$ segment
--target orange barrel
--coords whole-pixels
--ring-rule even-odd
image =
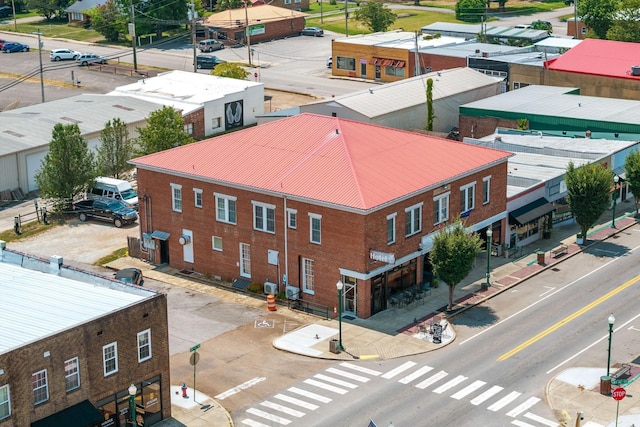
[[[267,307],[269,311],[276,311],[276,308],[275,297],[273,294],[269,294],[267,297]]]

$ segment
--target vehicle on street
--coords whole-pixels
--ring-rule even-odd
[[[0,39],[0,50],[2,49],[5,43],[7,43],[7,41],[2,39]]]
[[[73,210],[78,213],[80,221],[84,222],[91,218],[112,222],[118,228],[131,223],[135,222],[138,218],[137,212],[122,201],[106,198],[100,199],[88,199],[73,203]]]
[[[199,55],[196,58],[196,65],[198,69],[212,69],[219,64],[227,62],[215,56]]]
[[[5,42],[2,48],[2,52],[4,53],[23,52],[27,52],[29,51],[29,47],[28,45],[16,42]]]
[[[114,278],[123,282],[128,283],[134,284],[139,286],[143,286],[144,278],[143,280],[143,275],[141,270],[137,268],[124,268],[115,273],[114,274]]]
[[[326,61],[327,68],[332,68],[333,60],[332,62],[332,57],[329,57]]]
[[[128,206],[138,211],[138,195],[131,185],[128,181],[109,177],[97,177],[92,187],[87,190],[87,199],[99,199],[103,197],[123,201]]]
[[[7,17],[9,17],[13,15],[12,8],[9,6],[5,6],[7,5],[3,6],[0,6],[0,18]]]
[[[224,49],[224,45],[221,41],[210,39],[206,39],[208,40],[203,40],[199,42],[198,47],[201,52],[211,52]]]
[[[50,61],[71,60],[76,60],[82,53],[72,50],[68,49],[53,49],[50,53]]]
[[[322,37],[324,34],[323,29],[316,27],[305,27],[300,33],[300,35],[305,35],[318,37]]]
[[[76,59],[76,63],[81,66],[87,66],[90,64],[98,63],[99,64],[107,64],[107,59],[106,57],[91,53],[81,53]]]

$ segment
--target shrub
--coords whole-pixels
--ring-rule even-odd
[[[255,282],[248,285],[247,290],[248,292],[255,293],[263,293],[263,285],[260,283],[255,283]]]

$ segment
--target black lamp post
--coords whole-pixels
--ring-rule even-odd
[[[607,377],[611,376],[610,375],[611,348],[612,338],[612,337],[614,322],[615,322],[615,318],[613,314],[612,314],[608,317],[609,331],[608,353],[607,372]]]
[[[341,281],[337,281],[336,285],[338,292],[338,309],[339,331],[339,350],[344,351],[344,348],[342,344],[342,309],[343,291],[344,285]]]
[[[135,399],[137,392],[137,387],[133,384],[131,384],[128,389],[129,394],[130,398],[130,422],[132,426],[133,426],[137,425],[136,418],[136,412]]]
[[[614,175],[614,179],[613,198],[613,208],[611,228],[616,228],[615,223],[615,218],[616,212],[615,214],[616,209],[617,195],[617,188],[619,181],[619,177],[618,175]]]

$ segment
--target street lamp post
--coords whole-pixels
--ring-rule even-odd
[[[610,375],[611,347],[613,328],[615,320],[615,318],[613,314],[612,314],[608,317],[609,331],[608,353],[607,370],[607,377],[611,376]]]
[[[616,228],[615,223],[616,208],[617,196],[617,189],[620,177],[618,175],[614,175],[614,179],[613,198],[613,208],[611,228]]]
[[[342,342],[342,311],[343,289],[344,285],[343,282],[339,280],[336,285],[338,292],[338,309],[339,331],[339,350],[343,351],[344,349]]]
[[[131,384],[128,389],[129,394],[130,398],[130,419],[131,425],[135,426],[137,424],[136,421],[136,412],[135,399],[137,392],[137,387],[133,384]]]
[[[486,232],[487,240],[487,259],[486,280],[486,284],[485,282],[483,286],[490,287],[490,259],[491,255],[492,237],[493,232],[491,226],[489,226]]]

